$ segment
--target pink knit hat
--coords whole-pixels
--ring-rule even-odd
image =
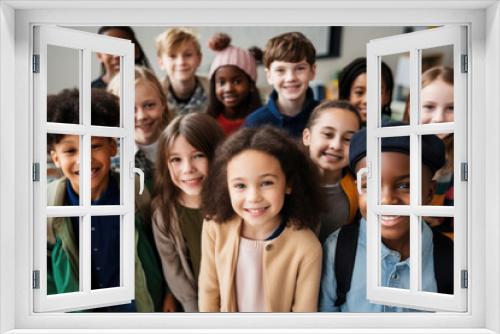
[[[222,66],[231,65],[235,66],[242,70],[255,82],[257,78],[256,62],[254,56],[248,51],[241,48],[230,45],[231,39],[227,34],[219,33],[213,36],[209,41],[209,47],[216,52],[215,56],[210,67],[209,76],[211,79],[217,69]]]

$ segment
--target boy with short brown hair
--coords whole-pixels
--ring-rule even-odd
[[[269,98],[268,103],[255,111],[246,118],[245,126],[254,127],[269,124],[287,130],[290,135],[296,138],[301,136],[312,110],[317,106],[318,102],[314,98],[313,90],[309,88],[309,82],[314,79],[316,72],[316,67],[315,63],[316,51],[312,42],[300,32],[290,32],[274,37],[268,41],[264,54],[265,71],[267,80],[274,88]]]

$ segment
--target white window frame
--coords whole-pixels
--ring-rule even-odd
[[[467,56],[467,27],[454,25],[401,35],[372,40],[367,44],[367,89],[368,93],[367,152],[367,196],[368,200],[367,223],[367,298],[378,303],[406,307],[410,304],[413,308],[432,311],[451,311],[464,312],[467,308],[467,289],[461,286],[462,271],[467,271],[467,244],[466,240],[467,222],[467,181],[461,180],[461,163],[467,163],[467,134],[466,129],[468,72],[462,73],[462,55]],[[454,90],[454,122],[431,124],[420,124],[421,111],[420,104],[422,50],[442,46],[453,46]],[[454,291],[451,295],[421,291],[422,266],[421,231],[421,220],[423,216],[434,217],[454,217],[454,267],[453,271]],[[454,207],[421,205],[421,155],[422,149],[421,134],[454,133],[454,147]],[[380,215],[400,215],[410,217],[410,288],[406,290],[381,286],[380,282],[382,262],[379,219]],[[410,97],[410,124],[405,126],[383,127],[381,123],[381,75],[380,64],[384,56],[402,54],[409,54]],[[381,155],[380,150],[382,138],[406,136],[410,143],[410,205],[379,205],[381,182]],[[358,179],[364,174],[359,170]]]
[[[500,65],[500,8],[497,1],[435,1],[431,2],[411,1],[326,1],[294,2],[277,0],[262,2],[189,1],[164,3],[156,1],[139,2],[91,1],[60,2],[48,1],[3,1],[0,5],[0,101],[0,151],[2,159],[0,167],[0,318],[0,333],[54,333],[56,328],[80,328],[79,333],[111,333],[113,328],[129,328],[129,333],[154,332],[142,329],[146,323],[165,332],[178,332],[175,328],[191,328],[190,332],[219,333],[254,326],[245,333],[260,332],[258,328],[272,328],[268,332],[302,332],[306,333],[345,332],[357,327],[359,333],[390,332],[435,333],[451,332],[500,333],[500,291],[500,247],[498,241],[500,237],[500,180],[499,176],[500,118]],[[264,315],[222,314],[177,314],[166,316],[157,314],[97,316],[89,314],[61,314],[39,315],[32,313],[30,242],[32,214],[23,202],[31,190],[31,176],[30,145],[32,134],[30,91],[30,29],[33,24],[100,25],[105,22],[111,24],[146,25],[331,25],[361,25],[365,26],[408,25],[467,24],[471,29],[471,83],[468,121],[470,178],[474,180],[469,186],[470,201],[468,213],[469,229],[468,245],[470,264],[468,309],[467,313],[411,314],[268,314]],[[91,324],[97,329],[85,330]],[[77,332],[68,329],[58,332]]]
[[[130,41],[53,26],[35,26],[34,31],[34,53],[39,56],[39,73],[33,73],[34,114],[33,118],[34,141],[33,145],[34,161],[39,167],[39,180],[33,183],[34,199],[34,270],[39,273],[39,288],[34,289],[34,312],[63,311],[70,311],[128,303],[134,298],[135,245],[134,236],[135,227],[134,212],[134,110],[134,46]],[[79,291],[70,293],[47,295],[47,217],[69,217],[80,216],[79,265]],[[78,135],[80,139],[80,206],[47,206],[47,137],[47,133],[71,134]],[[78,52],[79,63],[78,67],[79,111],[80,124],[67,124],[47,122],[48,56],[48,46],[69,48]],[[91,259],[84,254],[91,254],[91,216],[112,215],[120,217],[120,265],[120,287],[91,290]],[[120,123],[118,127],[96,126],[91,123],[91,60],[94,52],[106,53],[119,56],[122,67],[120,74],[120,87],[123,87],[120,102],[119,117]],[[90,180],[91,160],[91,139],[95,136],[120,140],[120,162],[120,204],[109,206],[91,206]]]

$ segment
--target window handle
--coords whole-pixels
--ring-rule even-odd
[[[131,162],[130,165],[131,177],[134,178],[135,178],[135,174],[138,174],[139,176],[139,183],[140,189],[139,188],[139,193],[141,196],[144,190],[144,173],[140,168],[136,168],[135,166],[135,162]]]
[[[357,172],[356,177],[356,182],[357,190],[359,194],[362,194],[362,179],[363,175],[366,175],[366,179],[370,177],[370,166],[368,162],[367,167],[362,168]]]

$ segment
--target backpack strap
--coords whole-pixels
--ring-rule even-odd
[[[337,241],[335,259],[334,270],[337,283],[337,290],[336,288],[337,299],[334,306],[340,306],[346,302],[346,293],[350,290],[352,275],[354,266],[358,241],[359,229],[360,221],[354,222],[356,223],[345,225],[340,229]]]
[[[453,294],[453,241],[441,233],[433,229],[433,249],[434,269],[438,292],[438,293],[449,294]]]

